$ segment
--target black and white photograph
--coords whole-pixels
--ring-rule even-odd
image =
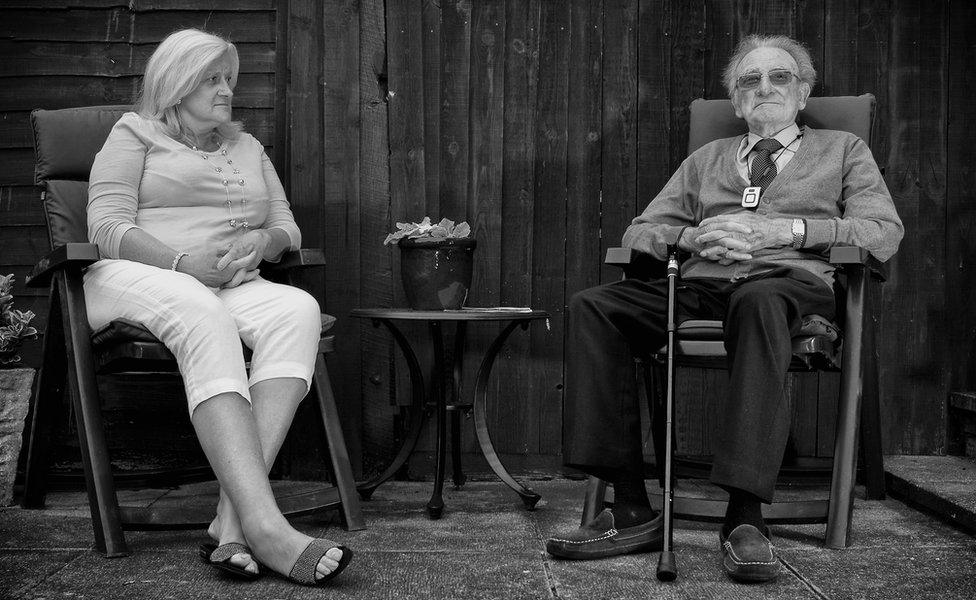
[[[302,599],[421,600],[596,600],[736,598],[766,600],[969,600],[976,592],[976,183],[976,4],[953,0],[0,0],[0,600]]]

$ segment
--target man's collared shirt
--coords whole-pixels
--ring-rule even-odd
[[[771,158],[776,165],[777,172],[781,172],[794,156],[802,142],[802,135],[798,124],[794,123],[776,134],[773,138],[780,142],[783,147],[778,151],[771,154]],[[752,162],[756,154],[752,152],[756,144],[764,138],[750,131],[741,141],[736,154],[736,168],[745,181],[750,182],[749,174]]]

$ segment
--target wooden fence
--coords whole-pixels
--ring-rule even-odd
[[[189,25],[210,28],[241,44],[242,66],[235,111],[271,150],[308,244],[324,246],[330,262],[324,276],[307,281],[328,311],[338,316],[339,349],[332,363],[346,428],[361,435],[352,448],[368,472],[388,457],[398,431],[399,407],[408,403],[405,368],[387,333],[346,317],[353,307],[402,305],[396,251],[381,244],[394,222],[430,216],[470,221],[478,244],[471,305],[531,306],[551,311],[550,324],[515,333],[495,369],[490,421],[496,446],[514,471],[557,472],[559,464],[566,301],[574,291],[617,277],[601,263],[606,247],[617,245],[623,229],[658,191],[686,153],[688,105],[695,97],[724,98],[720,74],[733,45],[747,33],[786,33],[807,43],[820,73],[814,95],[874,94],[879,101],[873,150],[908,230],[899,254],[891,261],[891,278],[876,301],[885,450],[896,453],[944,452],[946,392],[976,386],[976,318],[967,309],[976,293],[972,276],[974,207],[970,99],[974,75],[973,8],[950,2],[840,1],[462,0],[330,0],[129,2],[10,2],[0,14],[0,234],[3,238],[2,270],[23,274],[48,245],[32,184],[28,109],[130,101],[151,46],[172,29]],[[800,455],[826,455],[831,451],[836,376],[803,375],[789,378],[796,416],[794,447]],[[682,371],[678,439],[682,450],[707,454],[715,410],[726,386],[724,375]],[[465,371],[467,384],[495,329],[472,328]],[[285,454],[295,470],[307,469],[300,433]],[[17,288],[24,304],[43,314],[46,301],[35,292]],[[424,471],[433,446],[426,438],[413,468]],[[465,428],[463,447],[474,453],[473,432]]]

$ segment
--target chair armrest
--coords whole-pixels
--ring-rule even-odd
[[[666,277],[667,263],[656,258],[650,254],[632,248],[622,247],[613,247],[607,249],[605,264],[622,268],[626,278],[646,280]]]
[[[880,281],[887,281],[887,276],[888,268],[886,263],[882,263],[875,258],[865,249],[855,246],[838,246],[830,249],[829,256],[829,263],[846,270],[853,268],[857,265],[863,266],[874,279]]]
[[[316,266],[324,266],[326,262],[323,249],[314,248],[312,249],[303,249],[285,252],[282,256],[281,260],[277,262],[270,262],[266,261],[261,263],[260,267],[262,271],[277,272],[282,272],[297,268],[304,268]]]
[[[26,277],[26,286],[31,287],[47,287],[56,272],[71,268],[81,269],[99,260],[100,258],[97,245],[89,243],[68,243],[55,249],[37,263]]]

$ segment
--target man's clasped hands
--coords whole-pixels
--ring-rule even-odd
[[[726,265],[739,261],[750,260],[754,251],[768,248],[786,246],[792,242],[789,219],[770,218],[761,214],[750,212],[741,212],[713,216],[702,220],[697,227],[689,227],[683,231],[678,241],[678,247],[682,250],[698,254],[700,257]]]

